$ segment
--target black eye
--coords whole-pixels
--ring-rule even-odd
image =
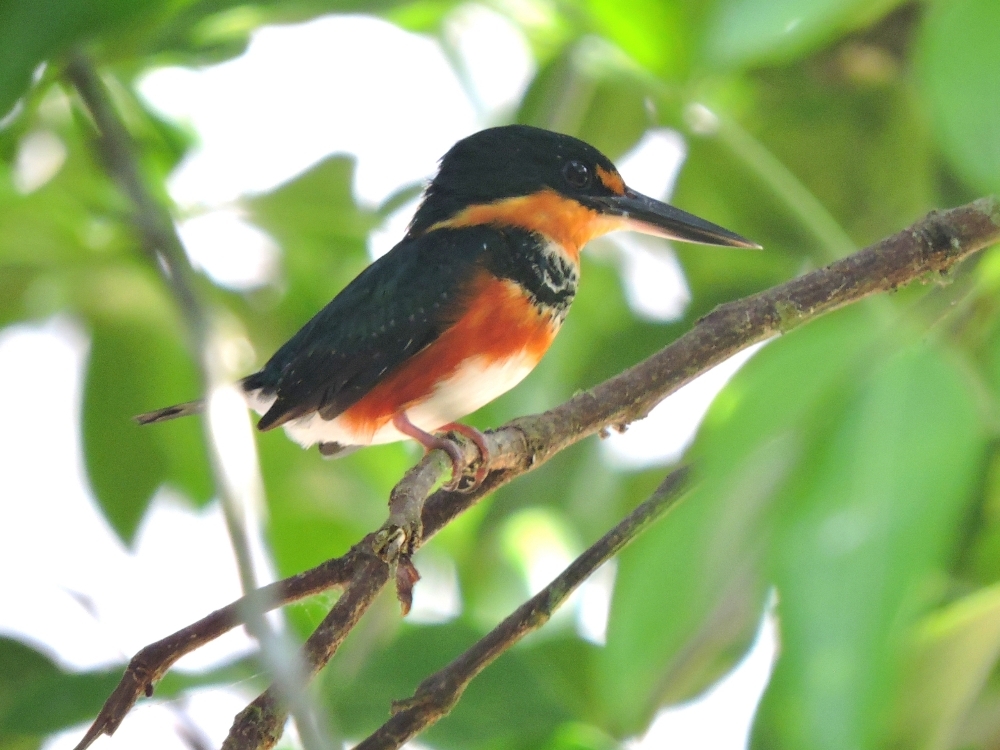
[[[574,160],[566,163],[563,168],[563,175],[569,185],[575,188],[580,189],[586,188],[590,183],[591,178],[590,171],[587,166],[579,161]]]

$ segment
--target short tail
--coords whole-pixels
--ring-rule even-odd
[[[204,405],[203,399],[179,404],[134,416],[133,418],[138,424],[142,425],[164,421],[200,413],[203,411]]]

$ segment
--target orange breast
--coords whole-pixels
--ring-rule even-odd
[[[532,365],[539,361],[557,333],[559,324],[532,304],[516,284],[498,279],[487,272],[480,272],[471,284],[467,305],[459,318],[429,346],[406,361],[339,417],[346,426],[360,433],[371,433],[386,424],[394,414],[404,411],[431,395],[439,383],[448,380],[467,359],[482,358],[488,363],[524,355]]]
[[[551,190],[544,190],[531,195],[500,200],[492,203],[470,206],[449,219],[432,226],[429,231],[447,227],[458,227],[493,223],[518,227],[539,233],[561,246],[576,261],[581,249],[590,240],[622,226],[622,218],[603,215]]]

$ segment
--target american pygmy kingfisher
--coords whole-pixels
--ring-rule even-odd
[[[456,444],[433,433],[452,429],[472,439],[488,462],[482,435],[455,422],[512,388],[536,366],[559,330],[578,287],[581,248],[591,239],[617,229],[628,229],[681,241],[742,248],[760,247],[732,232],[628,188],[612,162],[592,146],[575,138],[528,126],[512,125],[484,130],[458,142],[444,156],[402,241],[369,266],[272,356],[262,369],[239,382],[249,406],[262,415],[257,424],[261,431],[283,426],[289,436],[305,448],[317,444],[323,456],[341,455],[357,447],[414,438],[426,448],[443,448],[453,459],[456,480],[464,465]],[[137,416],[143,425],[200,411],[201,402],[191,402]]]

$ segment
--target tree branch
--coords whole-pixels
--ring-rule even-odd
[[[692,330],[641,363],[543,414],[520,418],[486,435],[493,462],[487,479],[470,494],[437,490],[422,505],[423,536],[416,541],[415,549],[485,495],[544,462],[564,448],[598,431],[642,418],[667,395],[741,349],[878,292],[889,291],[931,274],[943,273],[968,256],[1000,240],[1000,204],[993,198],[983,198],[963,207],[932,213],[910,228],[828,266],[758,294],[719,307],[696,323]],[[134,658],[125,676],[78,748],[82,750],[100,734],[113,732],[139,696],[181,656],[244,621],[235,603],[145,649]],[[352,594],[350,610],[360,615],[390,578],[390,567],[372,553],[373,535],[369,535],[344,556],[269,587],[269,605],[278,606],[352,581],[342,599]],[[269,691],[254,702],[255,710],[242,712],[234,725],[228,747],[272,747],[284,713]],[[313,674],[330,658],[357,617],[334,616],[340,601],[309,640],[306,668]],[[440,479],[446,462],[432,451],[406,474],[394,491],[394,496],[410,493],[404,503],[414,502]],[[361,559],[373,578],[362,586],[355,573]],[[478,456],[475,446],[463,444],[469,463]],[[235,742],[236,737],[247,739],[246,745]]]
[[[579,557],[547,586],[512,613],[492,631],[443,669],[422,681],[411,699],[394,703],[392,718],[375,732],[356,746],[354,750],[384,750],[398,748],[451,711],[470,682],[501,654],[530,633],[542,627],[583,581],[670,509],[682,495],[687,483],[689,467],[681,467],[670,473],[651,496]]]
[[[412,540],[413,550],[486,494],[543,463],[563,449],[596,432],[640,419],[670,393],[745,347],[784,332],[835,309],[934,273],[943,273],[965,257],[1000,240],[1000,206],[994,198],[984,198],[957,209],[932,213],[910,228],[828,266],[758,294],[718,307],[672,344],[636,366],[545,413],[518,419],[486,435],[492,459],[488,478],[470,494],[439,490],[423,500],[447,468],[439,451],[431,452],[404,477],[393,493],[390,526],[417,515],[423,531]],[[345,592],[305,645],[305,673],[311,676],[324,666],[391,576],[391,567],[374,552],[375,535],[369,535],[343,557],[256,592],[143,650],[132,661],[124,677],[78,748],[85,748],[100,734],[113,732],[141,693],[148,692],[176,659],[238,624],[247,623],[256,602],[256,612],[347,583]],[[133,202],[145,251],[164,270],[196,337],[206,333],[205,319],[188,282],[190,271],[167,214],[145,190],[129,148],[129,142],[92,69],[77,58],[67,70],[99,126],[98,150],[110,173]],[[519,614],[547,611],[533,598],[479,645],[444,671],[459,683],[443,689],[432,677],[388,724],[371,739],[409,737],[447,712],[469,680],[520,636]],[[236,718],[226,748],[271,748],[280,735],[286,711],[270,689]],[[580,559],[569,568],[581,580],[601,563],[596,558]],[[474,445],[462,443],[469,464],[479,456]]]

